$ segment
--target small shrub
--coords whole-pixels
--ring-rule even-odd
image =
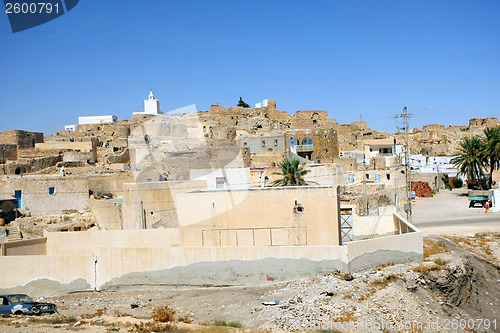
[[[178,322],[188,323],[188,324],[192,323],[192,319],[187,316],[189,315],[185,315],[183,316],[179,316],[177,319]]]
[[[164,324],[156,322],[145,322],[147,323],[134,324],[128,331],[131,333],[149,333],[153,332],[160,333],[183,333],[187,331],[180,329],[176,326],[170,323]]]
[[[463,185],[463,181],[459,178],[455,178],[454,180],[453,178],[452,184],[454,188],[461,188]]]
[[[434,260],[434,263],[438,265],[442,266],[447,264],[447,261],[444,261],[440,258],[438,258]]]
[[[154,309],[151,318],[156,321],[161,322],[175,322],[175,310],[172,309],[167,306],[163,306],[165,307],[158,307]]]
[[[100,317],[106,312],[107,308],[105,306],[104,308],[98,309],[97,309],[95,313],[85,314],[84,313],[81,317],[84,319],[90,319],[98,317]]]
[[[220,320],[215,320],[213,323],[214,326],[224,326],[237,328],[241,328],[243,327],[241,323],[236,321],[232,321],[228,322]]]
[[[231,321],[229,322],[228,322],[226,326],[231,327],[238,328],[242,328],[243,326],[240,322],[236,321]]]
[[[422,273],[420,274],[425,274],[432,271],[438,271],[442,269],[440,266],[435,264],[429,265],[420,264],[412,269],[413,272]]]
[[[118,310],[115,310],[114,312],[116,317],[128,317],[126,316],[132,317],[132,315],[127,313],[122,312]]]
[[[428,240],[424,240],[424,248],[423,250],[424,258],[426,258],[434,254],[443,253],[449,252],[445,243],[441,242],[436,242],[426,239]]]

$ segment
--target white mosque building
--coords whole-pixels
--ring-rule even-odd
[[[148,99],[144,100],[144,112],[135,112],[133,113],[134,115],[139,114],[144,114],[159,115],[160,113],[160,104],[158,99],[155,99],[152,90],[151,90],[149,94]]]
[[[138,114],[143,115],[147,114],[150,115],[160,115],[160,107],[159,100],[154,98],[153,92],[151,90],[148,96],[148,99],[144,100],[144,112],[133,112],[134,115]],[[78,117],[78,125],[92,124],[115,123],[117,122],[117,117],[113,115],[105,115],[101,116],[88,116]],[[71,132],[76,130],[76,125],[72,124],[73,125],[65,125],[65,129]]]

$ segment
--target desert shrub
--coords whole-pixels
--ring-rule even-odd
[[[413,272],[415,272],[423,274],[433,271],[438,271],[442,269],[440,266],[435,264],[429,265],[420,264],[412,269]]]
[[[434,260],[434,263],[438,265],[442,266],[447,264],[447,261],[444,261],[440,258],[438,258]]]
[[[161,322],[175,322],[175,310],[172,309],[167,306],[163,306],[165,307],[158,307],[154,309],[151,318],[156,321]]]
[[[241,323],[236,321],[232,321],[228,322],[220,320],[215,320],[213,324],[215,326],[225,326],[238,328],[242,328],[242,324]]]
[[[106,312],[107,308],[105,307],[104,308],[98,309],[97,309],[95,313],[85,314],[84,314],[80,316],[84,319],[89,319],[93,318],[100,317]]]
[[[449,252],[445,243],[439,242],[435,242],[431,240],[426,239],[425,241],[424,239],[424,245],[425,245],[423,250],[424,258],[426,258],[434,254]]]
[[[128,331],[131,333],[150,333],[154,332],[159,333],[182,333],[187,332],[187,331],[180,329],[176,326],[172,324],[168,323],[169,324],[165,324],[154,322],[145,322],[147,323],[134,324]]]

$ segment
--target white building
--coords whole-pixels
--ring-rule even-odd
[[[72,124],[74,125],[65,125],[64,130],[71,131],[69,132],[74,132],[76,127],[76,125]]]
[[[190,169],[190,180],[207,180],[207,189],[229,189],[233,190],[238,189],[246,189],[250,187],[250,168],[227,168],[223,169]]]
[[[117,117],[113,115],[105,115],[103,116],[90,116],[78,117],[78,124],[80,125],[95,124],[112,123],[116,123],[117,119]]]
[[[420,155],[410,155],[409,161],[410,167],[413,172],[420,173],[444,173],[450,176],[456,176],[458,173],[458,168],[451,163],[452,157],[445,156],[435,157],[431,157]],[[403,162],[404,164],[404,157]]]
[[[262,103],[255,103],[255,108],[260,108],[269,106],[268,105],[268,100],[266,99],[264,99]]]
[[[151,90],[149,94],[148,99],[144,100],[144,112],[135,112],[132,114],[144,114],[159,115],[160,113],[160,104],[158,99],[155,99],[152,90]]]

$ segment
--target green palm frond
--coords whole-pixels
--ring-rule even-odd
[[[275,180],[272,184],[272,186],[303,186],[308,184],[303,177],[311,170],[306,170],[304,164],[301,165],[299,160],[295,159],[289,159],[285,158],[279,165],[280,169],[280,172],[273,173],[282,176],[280,179]]]

